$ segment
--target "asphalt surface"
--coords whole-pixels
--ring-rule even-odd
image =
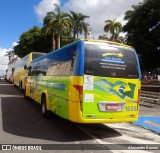
[[[102,152],[120,152],[114,149],[118,146],[112,146],[112,145],[117,144],[160,144],[160,136],[154,133],[140,127],[133,125],[129,123],[105,124],[76,124],[53,115],[50,119],[46,119],[41,116],[40,105],[35,102],[31,100],[26,100],[23,98],[23,94],[18,91],[13,85],[8,83],[4,79],[0,83],[0,144],[49,144],[58,144],[56,150],[52,150],[52,152],[62,152],[68,153],[73,152],[88,152],[93,153]],[[160,116],[159,109],[157,106],[140,106],[140,114],[155,114]],[[111,145],[111,148],[110,150],[106,150],[101,146],[105,144]],[[69,148],[66,148],[65,144],[69,144]],[[50,150],[43,151],[40,152],[51,152]],[[122,150],[121,152],[128,152],[128,150]],[[78,145],[78,149],[76,149],[75,145]],[[147,151],[140,150],[142,153]],[[87,147],[91,147],[91,149],[86,149]],[[150,152],[156,152],[154,149]],[[87,143],[91,146],[86,146]],[[94,144],[95,148],[92,147]],[[0,151],[1,152],[5,151]]]
[[[160,116],[160,105],[154,104],[155,103],[151,103],[147,102],[149,103],[144,102],[140,102],[140,108],[139,115],[148,116]]]

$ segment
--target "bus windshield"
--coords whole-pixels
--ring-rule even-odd
[[[84,74],[89,75],[99,76],[106,77],[125,78],[138,78],[138,65],[135,53],[133,49],[125,47],[117,46],[110,46],[106,44],[102,43],[98,43],[96,44],[85,44],[85,59]]]

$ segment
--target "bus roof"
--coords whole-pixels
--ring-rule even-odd
[[[127,45],[115,42],[111,41],[102,40],[98,40],[86,39],[81,39],[87,42],[98,42],[107,43],[109,45],[114,45],[123,47],[132,48],[134,47]]]
[[[86,39],[83,39],[76,41],[70,44],[68,44],[59,49],[54,50],[46,54],[45,52],[44,55],[44,56],[39,57],[31,61],[33,62],[38,60],[47,56],[49,56],[53,53],[58,52],[62,50],[75,44],[78,42],[83,42],[81,41],[85,42],[94,43],[102,42],[100,43],[105,43],[109,45],[112,45],[118,47],[125,47],[130,49],[134,49],[132,48],[134,47],[123,44],[115,42],[102,40],[98,40]],[[34,52],[31,52],[31,53],[35,53]],[[35,52],[36,53],[37,53],[39,52]]]

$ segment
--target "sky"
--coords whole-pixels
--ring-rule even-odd
[[[91,17],[85,21],[90,24],[91,28],[91,33],[92,37],[96,38],[100,35],[104,34],[103,28],[105,24],[105,20],[111,19],[115,19],[125,25],[125,21],[123,20],[124,14],[127,10],[131,9],[131,5],[136,5],[144,0],[0,0],[0,76],[6,70],[8,62],[8,57],[4,56],[6,52],[13,49],[13,46],[17,44],[19,38],[22,33],[27,31],[34,26],[42,27],[43,23],[43,19],[47,12],[55,10],[54,5],[55,3],[59,4],[62,10],[68,13],[70,10],[82,13]]]

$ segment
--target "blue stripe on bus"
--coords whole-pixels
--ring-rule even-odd
[[[82,76],[84,75],[84,62],[85,58],[84,60],[85,56],[85,52],[84,54],[85,50],[84,41],[81,41],[81,47],[80,45],[81,49],[80,48],[81,52],[81,56],[80,54],[81,57],[80,60],[81,58],[80,63],[80,68],[79,75]]]
[[[133,49],[135,53],[136,58],[138,66],[139,78],[140,81],[141,79],[141,73],[139,60],[135,49],[133,47]]]
[[[76,65],[74,70],[74,74],[72,75],[77,76],[83,76],[84,74],[84,41],[81,40],[75,43],[77,43],[77,49],[76,56],[75,65]]]

